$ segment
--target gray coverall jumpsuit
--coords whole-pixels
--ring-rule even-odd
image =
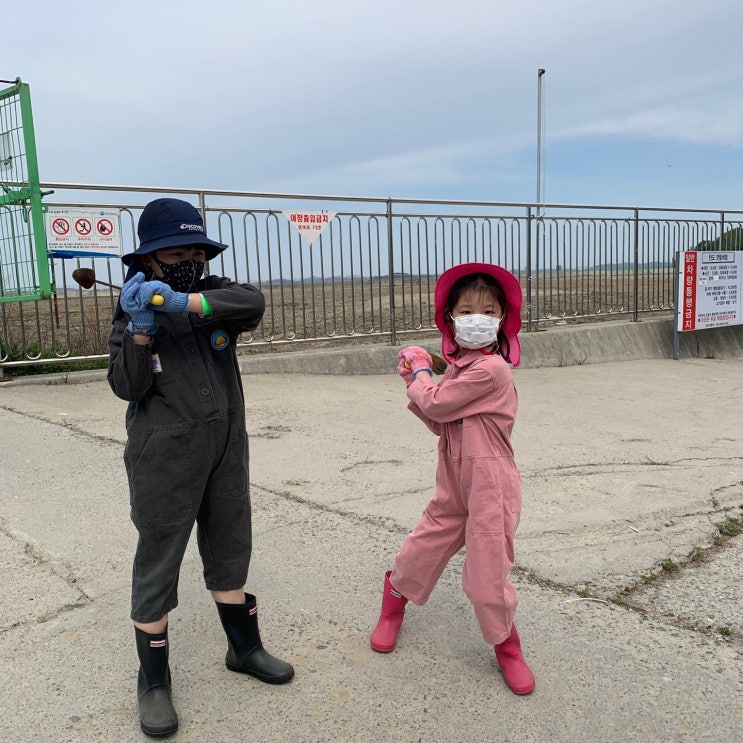
[[[109,339],[108,381],[115,395],[130,402],[126,412],[127,441],[124,456],[130,491],[131,518],[139,534],[133,569],[131,619],[143,623],[155,622],[178,605],[177,591],[180,566],[195,522],[207,590],[229,591],[245,586],[252,547],[248,468],[248,450],[243,389],[235,349],[238,334],[258,327],[265,309],[265,298],[255,287],[212,275],[200,281],[194,290],[206,297],[213,313],[208,317],[155,312],[155,320],[160,326],[150,345],[137,345],[125,329],[129,318],[122,315],[115,320]]]

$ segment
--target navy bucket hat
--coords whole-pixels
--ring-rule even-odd
[[[140,217],[137,230],[139,239],[139,247],[134,251],[121,257],[125,266],[131,266],[137,256],[145,255],[161,249],[197,245],[205,251],[207,261],[213,259],[229,246],[207,238],[201,214],[195,207],[186,201],[170,198],[161,198],[152,201],[145,206]]]
[[[138,223],[139,247],[133,252],[123,255],[121,260],[128,269],[124,279],[125,284],[135,275],[143,270],[137,258],[162,249],[184,246],[199,246],[204,250],[207,261],[213,259],[229,246],[212,240],[206,237],[202,216],[192,204],[179,199],[161,198],[150,202],[144,207]],[[119,299],[113,318],[115,322],[123,313]]]

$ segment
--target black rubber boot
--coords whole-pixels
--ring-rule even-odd
[[[168,661],[169,652],[167,634],[167,629],[161,634],[149,634],[135,627],[137,650],[140,661],[137,689],[141,729],[148,735],[155,737],[163,737],[175,733],[178,728],[178,718],[172,703],[172,691],[171,676]]]
[[[246,603],[241,605],[216,603],[222,624],[228,639],[228,650],[226,656],[226,667],[233,671],[248,674],[269,684],[281,684],[290,681],[294,675],[294,669],[290,664],[274,657],[264,650],[259,633],[257,614],[257,605],[255,596],[245,593]]]

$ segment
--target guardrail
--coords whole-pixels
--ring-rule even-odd
[[[45,203],[49,207],[118,209],[124,253],[136,248],[136,221],[145,203],[159,196],[174,196],[192,201],[203,214],[209,235],[232,247],[209,265],[209,271],[252,283],[266,295],[267,310],[259,329],[242,337],[240,347],[253,346],[257,351],[353,341],[399,343],[402,335],[434,331],[433,290],[437,276],[449,266],[470,260],[502,264],[518,277],[524,291],[524,330],[530,332],[561,323],[622,319],[639,320],[642,315],[672,312],[674,299],[674,259],[677,251],[703,245],[739,249],[743,212],[664,208],[400,199],[45,183],[54,193]],[[70,278],[75,267],[92,267],[99,279],[119,286],[123,278],[121,261],[110,258],[51,259],[56,295],[46,300],[0,304],[0,370],[33,364],[103,359],[107,354],[107,337],[118,292],[99,288],[83,289]],[[297,209],[335,212],[327,227],[310,246],[282,212]]]

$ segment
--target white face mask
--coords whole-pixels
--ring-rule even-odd
[[[496,341],[501,319],[493,316],[474,314],[454,318],[456,334],[454,340],[460,347],[468,349],[480,349],[494,344]]]

